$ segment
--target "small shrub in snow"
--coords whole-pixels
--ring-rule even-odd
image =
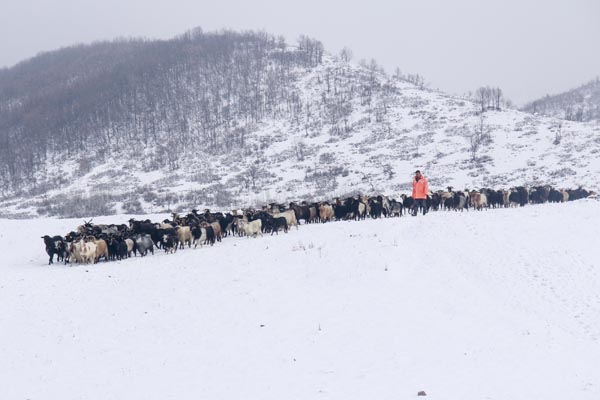
[[[228,207],[232,206],[235,202],[235,199],[233,195],[228,191],[221,187],[214,194],[214,204],[220,207]]]
[[[124,201],[122,204],[123,211],[128,214],[143,214],[144,212],[143,208],[140,201],[137,199],[131,199]]]
[[[335,162],[336,160],[335,156],[333,153],[329,152],[325,153],[324,153],[319,156],[319,163],[322,164],[331,164]]]
[[[75,218],[93,215],[114,215],[116,212],[114,208],[114,203],[115,199],[111,195],[105,194],[90,195],[92,196],[80,195],[58,195],[41,203],[37,210],[40,215],[57,216],[68,218]]]
[[[158,195],[153,191],[148,188],[145,188],[142,193],[142,197],[145,202],[150,203],[155,202],[157,199]]]
[[[569,168],[563,168],[561,169],[552,171],[548,174],[553,178],[558,178],[576,175],[575,171]]]
[[[91,159],[84,156],[82,156],[78,159],[77,163],[77,167],[78,167],[75,173],[75,176],[81,177],[91,171],[92,167],[92,161]]]

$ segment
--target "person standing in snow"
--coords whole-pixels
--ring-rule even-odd
[[[421,174],[420,170],[416,170],[413,182],[412,197],[414,201],[412,209],[413,216],[416,216],[419,208],[423,209],[423,215],[427,214],[426,201],[429,189],[427,179]]]

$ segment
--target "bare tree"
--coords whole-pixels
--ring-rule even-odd
[[[491,142],[491,138],[489,132],[489,127],[486,122],[485,113],[479,113],[477,121],[474,127],[467,132],[466,138],[468,142],[469,146],[469,150],[470,156],[471,161],[477,161],[480,150]]]
[[[307,148],[306,144],[301,140],[297,142],[296,142],[294,146],[294,152],[296,156],[297,161],[304,161],[306,156]]]
[[[424,77],[418,74],[407,74],[405,78],[404,79],[408,82],[413,84],[422,91],[425,88],[426,84]]]
[[[502,108],[500,107],[503,97],[503,92],[501,88],[497,87],[496,87],[494,92],[495,96],[495,107],[498,111],[499,110]]]
[[[398,67],[396,67],[394,71],[393,77],[397,79],[403,79],[403,75],[401,69]]]
[[[351,61],[353,57],[353,53],[351,49],[347,47],[344,47],[340,52],[340,59],[344,62],[349,62]]]
[[[473,130],[469,136],[468,135],[470,157],[471,161],[476,161],[481,144],[481,139],[477,131]]]
[[[257,161],[251,164],[247,170],[246,174],[248,178],[252,188],[255,189],[257,180],[261,175],[262,171],[257,160]]]
[[[475,97],[481,113],[485,112],[489,99],[489,92],[488,88],[482,86],[482,87],[478,88],[475,93]]]
[[[427,135],[428,134],[421,133],[423,134],[418,134],[418,135],[414,137],[413,142],[415,147],[415,151],[414,156],[417,157],[421,156],[420,151],[420,147],[423,143],[424,140]]]
[[[503,99],[503,92],[501,88],[498,87],[482,86],[475,91],[475,100],[478,105],[480,112],[484,112],[489,109],[493,109],[500,110]]]
[[[490,139],[489,134],[489,127],[486,121],[486,117],[484,114],[480,114],[478,117],[475,129],[478,133],[479,137],[483,140],[488,140]]]
[[[553,143],[555,145],[561,144],[560,143],[562,139],[562,123],[559,122],[559,123],[551,129],[555,132],[555,137]]]

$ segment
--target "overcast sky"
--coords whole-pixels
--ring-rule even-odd
[[[321,40],[328,51],[336,53],[346,45],[354,51],[354,60],[374,58],[390,72],[399,66],[402,71],[422,74],[431,87],[461,94],[485,84],[499,85],[518,105],[548,93],[557,93],[576,86],[600,75],[600,0],[370,0],[366,1],[300,0],[295,1],[205,0],[2,0],[0,19],[0,66],[10,66],[37,53],[71,44],[127,36],[142,36],[156,38],[168,38],[197,26],[210,30],[223,28],[246,29],[262,29],[275,34],[282,34],[292,43],[302,32]]]

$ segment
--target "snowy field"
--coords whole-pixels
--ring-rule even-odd
[[[421,217],[302,226],[278,237],[228,238],[213,247],[86,266],[48,266],[41,235],[65,234],[82,220],[0,220],[0,369],[1,399],[157,399],[413,399],[423,389],[431,399],[600,399],[600,202],[589,200],[570,203],[465,213],[434,213]],[[127,216],[95,218],[95,223],[127,221]]]

